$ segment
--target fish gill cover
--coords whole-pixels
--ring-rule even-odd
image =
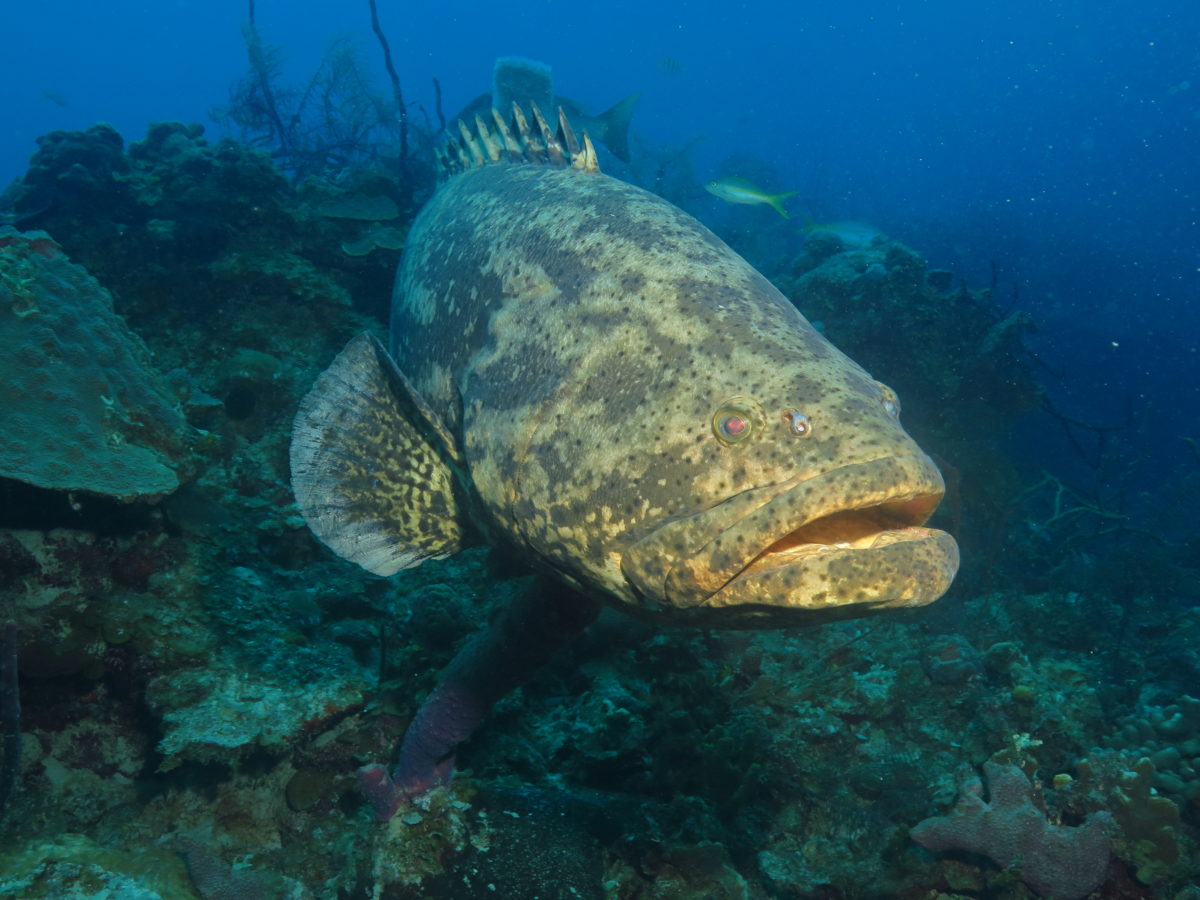
[[[583,577],[553,556],[557,583],[530,577],[523,548],[475,546],[384,579],[366,574],[314,541],[293,496],[287,456],[293,417],[312,385],[350,341],[375,382],[415,421],[423,467],[447,466],[449,495],[463,496],[453,443],[474,410],[418,402],[450,394],[435,365],[413,375],[423,344],[408,324],[389,342],[384,328],[401,245],[412,244],[410,278],[427,271],[417,209],[462,195],[449,183],[435,196],[435,149],[446,146],[439,95],[455,109],[497,85],[490,52],[466,61],[475,83],[373,83],[364,53],[343,40],[299,86],[266,38],[284,25],[251,8],[248,69],[221,113],[229,138],[184,123],[156,123],[130,145],[110,125],[54,124],[5,202],[4,280],[13,385],[50,370],[60,403],[40,407],[9,393],[1,410],[53,433],[72,412],[109,441],[57,482],[6,474],[0,481],[0,623],[0,713],[7,798],[0,822],[0,894],[19,897],[146,896],[614,897],[939,896],[1179,896],[1195,878],[1200,740],[1195,504],[1200,460],[1184,440],[1182,465],[1153,493],[1138,478],[1124,404],[1099,417],[1061,386],[1072,348],[1035,344],[1059,309],[1009,282],[1012,261],[965,280],[932,255],[942,233],[837,200],[816,168],[753,156],[745,100],[697,90],[737,122],[735,154],[712,156],[711,115],[656,133],[651,92],[634,108],[628,166],[593,139],[602,176],[653,191],[717,228],[823,336],[896,391],[905,428],[939,465],[947,496],[928,525],[955,535],[964,565],[948,595],[929,607],[805,630],[669,629],[571,599],[553,584]],[[753,406],[719,392],[682,426],[659,406],[631,404],[622,417],[594,415],[668,346],[665,341],[585,381],[563,419],[567,432],[597,424],[600,450],[645,448],[656,424],[729,458],[768,425]],[[553,65],[551,96],[581,92],[603,110],[667,73],[678,86],[706,64],[656,47],[639,85],[620,67]],[[519,516],[562,526],[542,547],[572,546],[571,510],[595,466],[552,479]],[[717,205],[702,185],[735,176],[767,191],[799,187],[787,220],[758,204]],[[815,446],[830,426],[800,401],[770,420],[800,446]],[[630,461],[590,483],[599,509],[636,497]],[[610,333],[665,330],[672,310],[665,306],[579,341],[584,363]],[[69,439],[35,455],[7,425],[0,446],[35,467],[73,458]],[[384,6],[374,23],[392,30],[393,72],[408,73],[412,49]],[[522,413],[514,393],[484,435],[543,424]],[[117,453],[131,453],[144,490],[112,489]],[[949,198],[944,222],[969,244],[980,227]],[[717,342],[697,367],[732,368],[742,350]],[[546,468],[573,443],[531,441],[531,458]],[[441,346],[461,354],[479,337],[466,326]],[[12,354],[33,342],[45,366],[23,368]],[[497,540],[473,518],[456,542]],[[44,323],[13,287],[36,285]],[[542,348],[521,360],[549,371],[558,357]],[[886,199],[904,188],[878,181],[858,188]],[[465,230],[448,236],[443,250],[475,247]],[[668,574],[683,597],[685,565]],[[597,267],[620,242],[592,251]],[[377,489],[383,466],[358,482]],[[880,389],[878,415],[895,402]]]

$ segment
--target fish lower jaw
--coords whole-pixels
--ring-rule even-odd
[[[821,474],[770,485],[754,495],[743,494],[690,517],[671,521],[640,540],[622,556],[621,568],[631,610],[680,624],[736,628],[789,627],[851,618],[887,609],[917,606],[932,602],[947,590],[960,562],[957,545],[951,535],[924,525],[940,501],[944,487],[933,463],[920,454],[902,454],[846,465]]]
[[[762,555],[720,589],[696,605],[693,614],[697,621],[720,622],[728,627],[769,627],[816,624],[863,616],[887,610],[921,606],[936,600],[947,590],[958,566],[958,549],[952,537],[944,532],[919,526],[905,526],[857,539]]]

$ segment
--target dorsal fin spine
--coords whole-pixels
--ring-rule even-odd
[[[532,102],[531,107],[532,114],[544,145],[550,162],[555,165],[565,165],[566,161],[559,145],[554,135],[536,104]]]
[[[567,166],[590,173],[599,173],[599,167],[595,148],[586,132],[582,132],[582,144],[576,135],[563,109],[558,108],[557,129],[552,129],[536,104],[530,104],[529,115],[514,102],[510,120],[493,107],[491,114],[492,131],[485,116],[475,116],[472,124],[459,120],[457,124],[457,134],[451,133],[441,148],[434,148],[439,172],[443,180],[465,170],[495,164],[517,162],[563,167]]]
[[[527,161],[534,163],[542,163],[546,161],[545,151],[535,131],[530,127],[527,119],[518,104],[514,102],[513,107],[513,115],[522,143]],[[531,108],[536,109],[536,104],[531,104]]]
[[[572,166],[587,172],[598,173],[599,169],[597,155],[593,144],[587,132],[583,132],[583,148],[577,155],[572,158]]]
[[[475,136],[463,121],[459,120],[458,124],[463,143],[469,153],[474,161],[474,165],[478,167],[484,165],[484,155]]]
[[[470,160],[466,150],[460,141],[453,141],[450,145],[454,152],[454,159],[456,167],[456,171],[460,171],[464,170],[470,166]]]
[[[503,149],[490,133],[483,119],[478,114],[475,118],[476,128],[488,158],[490,162],[495,163],[501,160],[503,153]]]
[[[562,141],[567,153],[573,158],[579,151],[579,145],[569,121],[563,108],[559,106],[558,113],[558,119],[559,129]]]
[[[501,135],[510,160],[515,160],[521,157],[522,154],[520,146],[502,115],[499,111],[493,108],[492,113],[493,119],[498,131]]]

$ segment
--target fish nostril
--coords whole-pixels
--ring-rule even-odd
[[[790,429],[793,433],[799,436],[807,436],[811,434],[812,430],[812,424],[810,418],[806,415],[794,409],[788,409],[783,414],[784,421],[787,421]]]

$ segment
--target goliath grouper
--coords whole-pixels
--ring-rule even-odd
[[[899,424],[897,396],[826,341],[768,281],[697,221],[655,195],[601,174],[587,133],[580,146],[563,114],[553,131],[533,107],[531,124],[516,106],[512,118],[462,125],[444,160],[449,175],[413,225],[395,287],[389,352],[369,334],[353,339],[311,389],[296,418],[291,454],[296,501],[315,534],[335,552],[382,576],[484,541],[542,574],[533,587],[460,651],[409,725],[395,770],[364,766],[359,779],[380,820],[451,775],[454,751],[495,703],[591,622],[603,602],[650,621],[709,627],[754,628],[806,625],[930,603],[944,593],[957,569],[957,545],[947,533],[923,527],[945,490],[939,472]]]

